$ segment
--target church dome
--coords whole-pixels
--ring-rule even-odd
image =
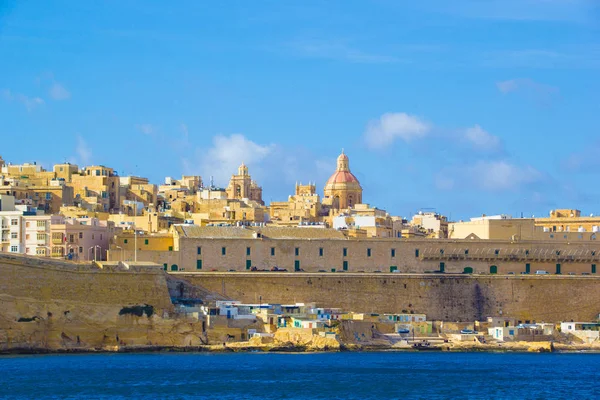
[[[348,187],[357,188],[361,188],[358,179],[350,172],[349,165],[349,160],[347,155],[343,151],[337,159],[337,167],[335,172],[331,176],[328,180],[325,186],[326,189],[341,188]]]

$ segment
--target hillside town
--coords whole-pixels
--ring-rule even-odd
[[[547,217],[515,218],[505,214],[476,216],[467,221],[450,221],[441,213],[426,211],[409,217],[393,216],[384,210],[363,202],[363,191],[360,183],[350,169],[349,157],[343,151],[337,159],[337,166],[319,194],[315,183],[297,184],[286,201],[263,202],[262,187],[251,177],[248,167],[242,163],[225,189],[205,183],[201,176],[166,177],[163,184],[150,183],[146,177],[120,176],[111,168],[103,166],[79,166],[68,163],[54,165],[52,170],[46,170],[36,163],[12,164],[0,158],[0,192],[1,252],[65,259],[75,262],[107,261],[148,261],[160,264],[168,271],[226,272],[245,271],[449,273],[516,274],[564,274],[589,275],[596,274],[600,250],[596,240],[600,226],[600,216],[585,216],[577,209],[553,209]]]

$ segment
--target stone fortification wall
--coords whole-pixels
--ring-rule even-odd
[[[201,342],[202,322],[172,318],[174,309],[171,303],[164,272],[157,266],[131,266],[127,271],[121,267],[106,265],[103,269],[90,265],[76,264],[40,258],[0,254],[0,352],[15,349],[49,350],[114,348],[120,345],[195,345]]]
[[[255,272],[251,273],[178,273],[177,276],[233,299],[249,302],[270,302],[279,303],[316,302],[319,306],[340,307],[347,311],[389,313],[412,312],[426,314],[429,320],[461,321],[482,320],[489,316],[510,316],[522,321],[537,321],[556,322],[564,320],[593,320],[600,311],[600,279],[595,277],[521,276],[417,275],[391,274],[355,274],[265,273]]]

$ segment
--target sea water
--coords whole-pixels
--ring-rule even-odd
[[[35,398],[40,399],[89,398],[102,399],[151,398],[177,399],[198,398],[231,399],[472,399],[589,399],[600,398],[600,354],[555,354],[410,352],[342,352],[338,353],[229,353],[223,354],[189,353],[106,354],[7,356],[0,357],[0,398],[15,399]]]

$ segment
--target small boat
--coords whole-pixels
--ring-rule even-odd
[[[398,329],[397,333],[400,334],[406,334],[410,333],[410,330],[409,329],[401,328],[399,329]]]

